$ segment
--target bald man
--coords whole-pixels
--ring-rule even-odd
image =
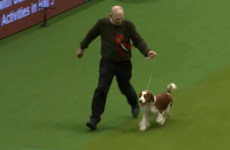
[[[132,55],[131,51],[132,45],[130,41],[132,40],[133,45],[142,53],[144,57],[149,57],[153,58],[157,55],[155,52],[150,50],[150,49],[138,33],[135,28],[134,24],[130,21],[124,18],[124,12],[122,7],[118,6],[113,6],[108,18],[99,19],[93,27],[89,30],[87,34],[83,40],[80,44],[80,48],[76,54],[78,58],[81,58],[86,48],[88,48],[89,44],[100,35],[101,37],[101,57],[99,71],[99,80],[97,88],[95,90],[94,95],[92,100],[90,121],[85,124],[92,130],[96,130],[97,125],[101,120],[101,116],[104,112],[107,96],[111,83],[115,75],[121,93],[125,96],[128,102],[131,107],[131,112],[134,118],[138,117],[139,111],[138,97],[135,91],[130,82],[132,75],[132,66],[131,59]]]

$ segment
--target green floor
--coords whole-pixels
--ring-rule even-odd
[[[230,84],[230,62],[229,55],[230,41],[230,32],[228,14],[230,14],[230,0],[224,0],[133,0],[125,0],[121,1],[109,0],[100,1],[95,0],[76,8],[50,20],[51,27],[43,28],[36,26],[20,33],[0,41],[0,150],[12,149],[81,150],[141,150],[146,149],[169,150],[215,150],[219,149],[226,150],[230,147],[229,141],[230,135],[228,114],[230,109],[229,92]],[[125,16],[134,22],[138,30],[150,47],[158,53],[154,66],[153,78],[150,90],[156,93],[164,91],[170,82],[175,82],[179,88],[173,93],[174,103],[171,117],[164,126],[160,128],[152,121],[154,126],[145,132],[139,132],[138,126],[141,116],[137,119],[132,119],[129,107],[124,97],[120,93],[115,81],[109,93],[105,112],[96,132],[89,132],[85,125],[89,118],[91,101],[98,77],[98,67],[100,56],[100,38],[94,41],[86,51],[83,59],[78,60],[75,54],[80,42],[87,31],[99,17],[107,17],[111,6],[121,4],[125,10]],[[137,49],[133,49],[133,75],[132,82],[137,92],[146,89],[150,72],[151,62],[144,59]]]

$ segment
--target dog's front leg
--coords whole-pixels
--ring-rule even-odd
[[[148,120],[148,114],[146,113],[144,113],[142,119],[140,123],[140,131],[145,131],[150,125],[149,121]]]

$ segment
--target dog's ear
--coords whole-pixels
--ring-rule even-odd
[[[155,99],[154,101],[154,95],[151,93],[150,92],[151,98],[151,99],[154,103]]]
[[[154,101],[154,95],[150,92],[149,91],[147,92],[148,98],[149,103],[150,101]]]
[[[150,100],[154,102],[155,100],[154,99],[154,95],[150,92],[148,92],[148,93]]]
[[[142,92],[139,93],[139,99],[142,95]]]

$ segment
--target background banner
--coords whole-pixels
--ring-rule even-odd
[[[32,26],[37,24],[43,21],[44,19],[44,9],[38,8],[41,7],[53,7],[57,9],[47,9],[47,19],[51,18],[52,17],[79,5],[87,1],[88,0],[0,0],[0,39],[1,39],[15,33]]]

